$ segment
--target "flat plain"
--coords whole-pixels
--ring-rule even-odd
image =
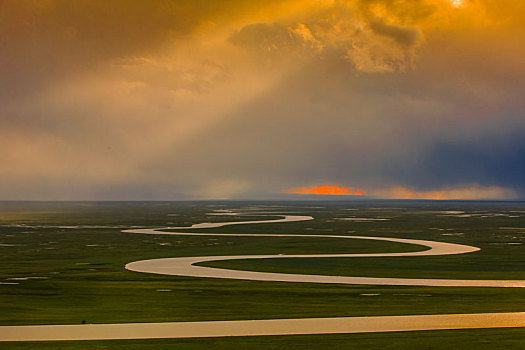
[[[260,271],[347,276],[468,279],[525,279],[525,204],[518,202],[474,202],[356,201],[352,202],[53,202],[8,202],[0,204],[0,302],[2,306],[0,325],[19,325],[233,320],[292,318],[503,312],[525,311],[525,290],[521,288],[412,287],[398,286],[334,285],[210,279],[144,274],[125,270],[123,265],[136,260],[189,256],[257,254],[309,254],[403,252],[421,250],[423,247],[383,241],[322,239],[291,237],[244,237],[144,235],[121,232],[134,227],[188,226],[202,222],[261,220],[288,215],[312,215],[312,221],[268,224],[250,224],[194,231],[194,232],[353,235],[423,239],[478,246],[482,251],[462,255],[427,257],[295,259],[289,258],[208,262],[207,266]],[[326,348],[373,348],[402,349],[411,347],[434,349],[451,348],[440,340],[444,337],[457,344],[484,349],[503,345],[507,348],[522,348],[525,341],[524,328],[339,335],[285,336],[150,340],[3,343],[2,348],[140,348],[161,348],[176,345],[183,348],[250,346],[264,348]]]

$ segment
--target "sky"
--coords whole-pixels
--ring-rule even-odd
[[[436,199],[525,199],[525,0],[253,0],[194,1],[146,0],[0,0],[0,200],[155,200],[288,198],[317,193],[369,198]]]

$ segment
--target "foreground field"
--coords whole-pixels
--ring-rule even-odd
[[[300,350],[307,349],[367,350],[382,349],[388,350],[407,349],[415,349],[448,350],[452,347],[481,350],[506,349],[521,350],[525,341],[525,332],[519,328],[503,329],[433,331],[362,334],[326,335],[294,336],[238,337],[193,339],[132,340],[120,341],[42,342],[4,343],[5,349],[16,350],[36,349],[41,350],[86,350],[97,349],[156,350],[173,349],[194,350],[207,349],[228,350],[236,348],[262,350],[273,349],[277,350],[284,349]]]
[[[119,230],[133,226],[149,227],[173,225],[188,225],[205,220],[222,221],[242,220],[246,217],[208,215],[232,210],[253,212],[252,218],[257,219],[258,214],[272,212],[298,212],[316,217],[316,222],[255,225],[243,226],[242,232],[265,233],[284,233],[341,234],[380,236],[387,232],[390,237],[430,239],[482,246],[482,252],[456,257],[421,257],[410,266],[399,258],[386,263],[377,257],[367,265],[355,259],[342,259],[338,262],[302,261],[291,267],[304,273],[343,274],[354,268],[349,274],[380,275],[389,271],[388,267],[403,277],[401,273],[446,276],[442,278],[522,279],[524,268],[522,246],[524,226],[520,204],[466,204],[462,203],[428,204],[400,208],[389,203],[355,203],[315,205],[300,203],[282,208],[264,206],[256,208],[250,203],[216,203],[193,205],[172,203],[96,204],[77,203],[73,204],[41,204],[34,208],[6,206],[0,244],[7,263],[2,265],[1,291],[6,313],[2,312],[2,325],[79,323],[83,320],[94,323],[284,318],[449,313],[524,311],[523,290],[492,288],[466,288],[327,286],[268,282],[218,281],[179,277],[150,276],[123,271],[123,264],[134,260],[165,257],[204,255],[333,253],[394,252],[407,251],[407,245],[387,242],[344,242],[327,239],[311,242],[297,238],[189,237],[163,237],[122,234]],[[271,264],[251,261],[249,269],[262,263],[262,269],[291,268],[275,260]],[[240,227],[229,227],[226,232],[239,232]]]

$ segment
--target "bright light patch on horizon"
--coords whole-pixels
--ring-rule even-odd
[[[329,195],[350,195],[361,196],[365,194],[363,190],[353,187],[341,187],[333,185],[325,185],[321,186],[307,187],[303,187],[291,188],[282,192],[292,194],[306,194]]]

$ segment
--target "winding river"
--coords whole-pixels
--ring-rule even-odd
[[[157,229],[135,229],[122,231],[129,233],[164,235],[183,235],[200,236],[285,237],[324,238],[377,240],[425,246],[430,249],[415,252],[397,253],[341,254],[278,255],[253,255],[189,257],[156,259],[133,262],[126,265],[126,269],[137,272],[194,277],[235,279],[262,281],[321,283],[379,285],[430,286],[467,287],[525,287],[525,280],[468,280],[434,279],[385,278],[337,276],[273,273],[231,270],[194,265],[199,263],[222,260],[282,258],[334,258],[349,257],[353,258],[368,257],[396,257],[433,256],[469,253],[481,250],[476,247],[464,245],[424,240],[361,236],[323,235],[286,234],[243,234],[209,233],[168,232],[164,230],[174,230],[216,228],[230,225],[293,222],[311,220],[312,216],[284,216],[283,219],[270,220],[196,224],[190,227],[169,227]]]

